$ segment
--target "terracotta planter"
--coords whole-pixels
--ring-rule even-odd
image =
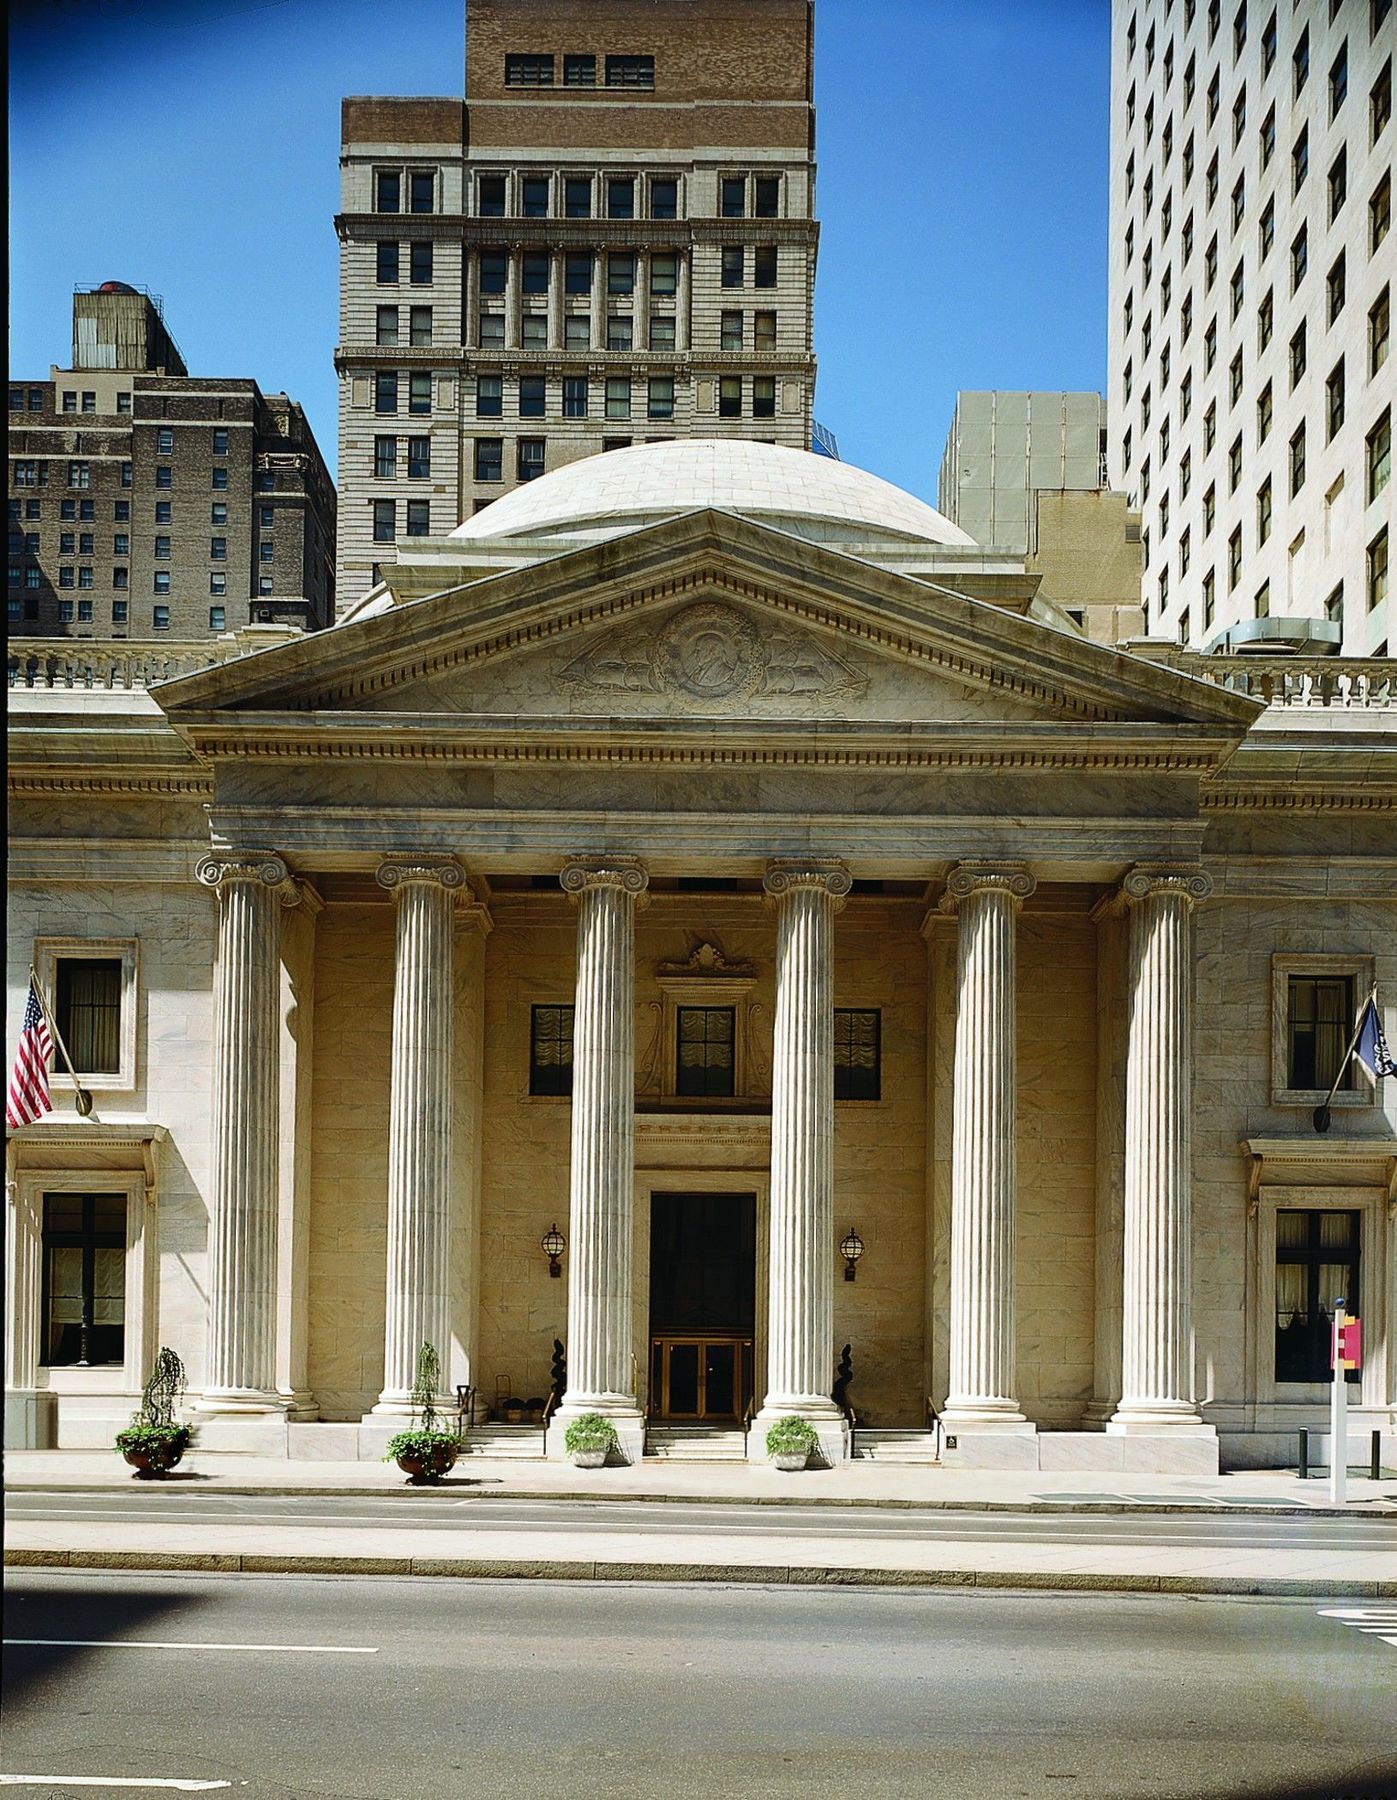
[[[570,1459],[574,1466],[587,1469],[596,1469],[604,1466],[608,1455],[608,1448],[598,1448],[576,1449],[569,1453]]]
[[[808,1465],[808,1451],[781,1451],[773,1454],[771,1461],[778,1470],[789,1472],[803,1471]]]
[[[410,1454],[401,1454],[396,1459],[399,1468],[406,1474],[413,1485],[431,1485],[441,1480],[455,1465],[458,1453],[455,1448],[442,1446],[425,1456]]]
[[[183,1459],[183,1447],[176,1447],[163,1453],[141,1450],[122,1450],[123,1458],[136,1472],[136,1479],[160,1479]]]

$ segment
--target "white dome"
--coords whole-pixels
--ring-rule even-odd
[[[511,491],[456,529],[451,538],[484,545],[525,537],[622,533],[667,518],[709,507],[765,521],[805,537],[851,544],[871,536],[947,545],[971,545],[974,540],[929,505],[871,473],[832,459],[799,450],[738,439],[672,440],[587,456]]]

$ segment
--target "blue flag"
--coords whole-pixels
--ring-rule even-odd
[[[1397,1076],[1397,1064],[1389,1050],[1383,1031],[1374,995],[1370,995],[1362,1016],[1354,1048],[1354,1055],[1375,1082],[1385,1076]]]

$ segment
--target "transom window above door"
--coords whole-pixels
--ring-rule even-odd
[[[676,1093],[685,1096],[734,1096],[735,1090],[735,1009],[731,1007],[679,1007],[677,1011],[676,1032]]]

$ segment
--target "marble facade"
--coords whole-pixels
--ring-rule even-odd
[[[736,445],[718,499],[703,486],[702,445],[658,445],[609,457],[607,508],[588,509],[585,464],[522,489],[449,538],[405,544],[393,582],[337,627],[141,690],[85,686],[16,690],[12,710],[11,995],[51,944],[129,947],[130,1052],[81,1120],[59,1076],[53,1117],[10,1136],[9,1428],[18,1441],[103,1442],[129,1410],[158,1343],[181,1352],[208,1443],[289,1449],[308,1421],[341,1422],[367,1452],[406,1410],[417,1344],[437,1343],[447,1392],[469,1384],[479,1418],[502,1396],[546,1394],[554,1338],[568,1350],[562,1415],[607,1410],[634,1457],[651,1416],[650,1241],[654,1195],[744,1194],[754,1205],[753,1444],[771,1417],[810,1417],[830,1458],[849,1454],[849,1430],[831,1395],[838,1349],[852,1346],[854,1410],[868,1427],[919,1429],[935,1405],[967,1461],[1028,1467],[1193,1468],[1289,1457],[1297,1425],[1323,1425],[1325,1395],[1274,1380],[1276,1214],[1292,1206],[1359,1213],[1367,1354],[1354,1427],[1392,1429],[1397,1398],[1397,1096],[1360,1078],[1321,1137],[1278,1063],[1277,998],[1292,962],[1378,980],[1397,1042],[1397,713],[1386,696],[1341,708],[1261,702],[1138,650],[1104,649],[1035,601],[1033,578],[879,482],[798,452]],[[55,1190],[129,1193],[124,1364],[50,1368],[43,1362],[42,1196]],[[676,1091],[676,1015],[704,1003],[732,1011],[733,1094],[708,1101]],[[834,1098],[834,1009],[879,1014],[878,1097]],[[574,1006],[572,1095],[529,1091],[532,1009]],[[866,1245],[854,1281],[839,1279],[838,1240],[853,1227]],[[558,1281],[538,1245],[553,1222],[568,1240]]]

